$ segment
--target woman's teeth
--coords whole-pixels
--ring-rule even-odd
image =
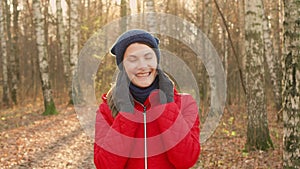
[[[150,75],[150,72],[146,72],[148,73],[139,73],[135,75],[138,77],[146,77]]]

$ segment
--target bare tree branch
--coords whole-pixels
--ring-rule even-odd
[[[227,34],[228,32],[228,36],[233,52],[233,53],[235,57],[237,64],[239,72],[240,78],[240,79],[244,93],[245,95],[246,93],[246,88],[244,82],[243,74],[242,69],[239,63],[240,63],[235,49],[233,43],[229,29],[225,18],[222,12],[221,11],[219,6],[216,0],[214,0],[214,2],[219,13],[221,17],[225,27]]]

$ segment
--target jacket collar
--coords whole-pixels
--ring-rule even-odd
[[[113,98],[115,105],[119,111],[129,112],[133,112],[134,110],[135,102],[133,97],[130,93],[129,88],[129,80],[125,72],[121,71],[118,76],[116,86],[114,91],[113,89]],[[159,87],[158,94],[155,94],[155,89],[153,94],[150,94],[151,97],[148,97],[145,102],[140,105],[142,106],[146,105],[147,99],[149,103],[150,102],[157,103],[163,104],[171,102],[175,101],[174,100],[174,87],[172,82],[168,76],[160,69],[158,68]]]

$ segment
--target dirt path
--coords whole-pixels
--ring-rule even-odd
[[[93,168],[93,143],[85,134],[81,128],[80,125],[72,108],[69,108],[64,111],[60,111],[59,115],[36,120],[27,125],[0,132],[0,145],[2,152],[0,156],[0,161],[1,163],[0,168]]]

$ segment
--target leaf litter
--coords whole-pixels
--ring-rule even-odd
[[[42,116],[43,106],[26,106],[22,108],[14,108],[1,111],[0,116],[0,146],[1,150],[0,157],[0,168],[73,168],[95,168],[93,164],[93,140],[86,135],[80,125],[75,112],[73,108],[62,105],[58,107],[59,114],[52,116]],[[274,150],[262,151],[245,152],[244,147],[246,140],[246,127],[247,121],[245,113],[237,113],[242,111],[235,107],[231,107],[232,113],[225,112],[219,125],[215,132],[201,147],[201,153],[197,163],[192,169],[213,169],[217,168],[244,169],[276,169],[282,168],[282,124],[276,122],[275,111],[269,110],[269,125],[271,137],[274,144]]]

